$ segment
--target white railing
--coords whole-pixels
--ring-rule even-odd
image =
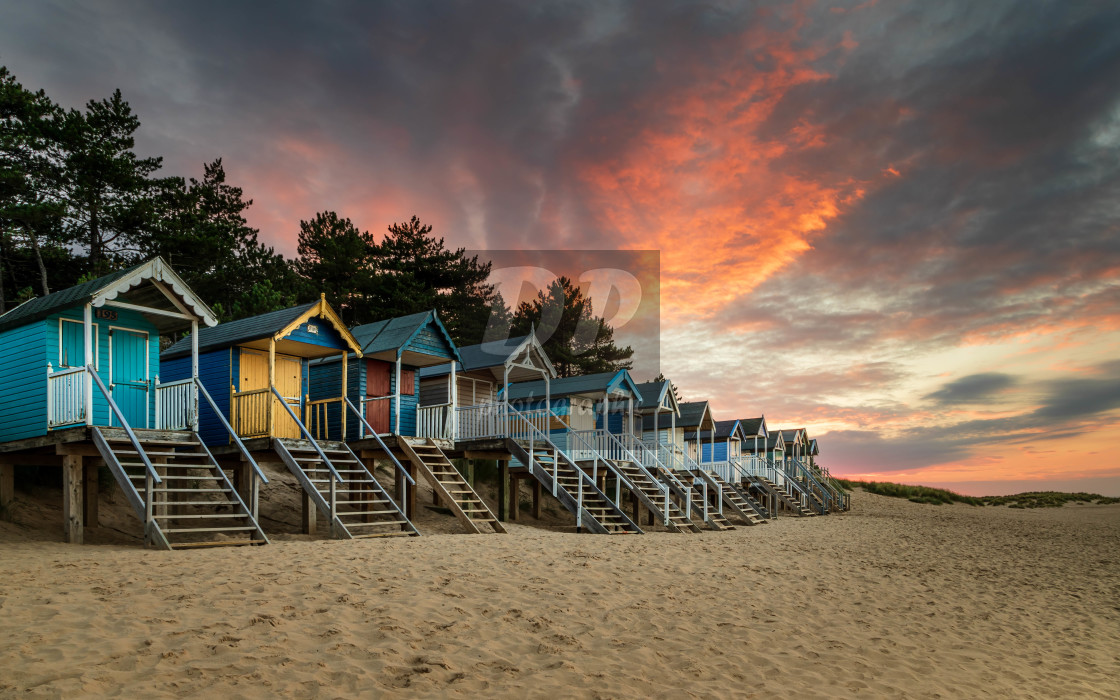
[[[418,406],[416,423],[417,437],[444,439],[452,439],[452,418],[455,414],[450,403],[430,406]]]
[[[70,369],[57,372],[52,372],[52,367],[49,362],[47,366],[48,386],[47,396],[48,408],[48,428],[84,422],[86,418],[85,413],[85,368]]]
[[[506,423],[503,403],[489,403],[456,408],[456,427],[455,440],[473,440],[498,437],[505,437],[505,429]]]
[[[157,376],[155,383],[155,428],[159,430],[192,430],[196,427],[197,405],[197,392],[193,378],[161,384]]]
[[[552,413],[546,408],[526,410],[520,410],[510,405],[508,416],[506,412],[506,405],[502,402],[491,403],[457,408],[455,412],[455,440],[473,440],[489,438],[508,437],[519,439],[525,436],[524,421],[530,423],[533,429],[545,435],[549,435],[552,427]],[[510,416],[516,416],[518,425],[512,424]]]

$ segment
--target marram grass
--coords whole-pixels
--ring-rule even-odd
[[[1088,503],[1107,504],[1120,503],[1120,498],[1105,497],[1099,494],[1055,492],[1027,492],[1005,496],[969,497],[949,490],[920,486],[916,486],[887,482],[859,481],[837,479],[846,489],[861,488],[867,492],[887,496],[905,498],[913,502],[937,505],[952,503],[963,503],[976,506],[991,505],[1004,505],[1014,508],[1058,507],[1070,503]]]

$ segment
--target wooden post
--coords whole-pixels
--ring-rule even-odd
[[[85,366],[90,367],[96,367],[96,358],[94,358],[92,327],[92,305],[88,303],[83,306],[83,342]],[[93,380],[88,371],[83,375],[84,384],[85,424],[89,426],[93,425]]]
[[[419,483],[417,480],[419,477],[415,466],[411,461],[406,459],[404,465],[413,480],[413,485],[409,485],[408,481],[402,477],[402,480],[407,491],[407,509],[406,513],[409,520],[414,519],[416,510],[417,495]]]
[[[346,428],[348,416],[346,406],[346,401],[348,389],[348,351],[342,353],[341,379],[342,387],[342,400],[340,403],[341,439],[346,441]]]
[[[475,462],[472,458],[472,460],[466,460],[466,479],[469,485],[474,489],[475,483]]]
[[[247,506],[251,508],[253,476],[249,464],[242,455],[241,460],[234,466],[234,482],[235,488],[240,496]]]
[[[316,534],[317,524],[317,509],[309,494],[305,491],[301,492],[302,497],[301,520],[301,531],[305,534],[312,535]]]
[[[64,539],[68,543],[82,544],[84,540],[83,533],[82,512],[83,490],[83,458],[79,455],[64,455],[63,460],[63,497]]]
[[[268,412],[268,436],[272,438],[275,434],[275,417],[276,411],[272,408],[277,399],[270,393],[275,384],[275,339],[270,338],[269,343],[268,370],[268,381],[270,390],[266,404],[269,407]]]
[[[509,521],[519,521],[519,515],[520,479],[512,476],[510,485],[509,504],[509,508],[510,512],[509,517]]]
[[[542,483],[534,478],[533,483],[533,517],[539,521],[542,517]]]
[[[9,463],[0,463],[0,518],[10,522],[12,518],[10,508],[14,501],[14,465]]]
[[[631,503],[633,516],[632,519],[635,523],[640,523],[640,507],[641,505],[638,497],[636,493],[631,492]]]
[[[90,459],[84,466],[83,523],[85,528],[97,528],[99,517],[98,507],[99,487],[99,466],[97,460]]]
[[[508,517],[508,502],[509,474],[508,461],[504,460],[499,460],[498,465],[498,512],[497,516],[499,521],[507,521]]]

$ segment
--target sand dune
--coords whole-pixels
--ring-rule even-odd
[[[1120,506],[1082,506],[1030,511],[962,506],[927,506],[858,493],[852,514],[800,520],[787,517],[767,526],[698,535],[590,536],[512,525],[510,536],[433,535],[411,540],[338,542],[289,537],[263,548],[172,552],[145,551],[133,545],[73,546],[47,541],[28,527],[0,524],[0,636],[0,695],[11,697],[143,696],[385,696],[671,697],[692,696],[1116,697],[1120,689]]]

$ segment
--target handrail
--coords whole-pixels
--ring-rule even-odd
[[[78,367],[74,368],[61,370],[53,370],[48,374],[51,378],[73,374],[87,371],[85,367]],[[50,363],[48,361],[48,367],[50,367]]]
[[[619,437],[608,430],[603,430],[610,440],[617,444],[624,452],[629,454],[633,464],[663,490],[667,492],[670,488],[663,484],[651,474],[631,448],[626,445]],[[654,460],[660,464],[660,460],[654,454]]]
[[[265,394],[269,393],[270,389],[268,388],[261,389],[241,391],[232,393],[236,397],[254,395]]]
[[[412,476],[403,467],[378,434],[372,427],[360,412],[353,404],[348,397],[343,397],[347,406],[362,423],[370,433],[376,440],[381,449],[388,455],[396,467],[406,478],[410,485],[415,486],[416,483]]]
[[[520,418],[529,429],[531,436],[535,439],[538,434],[546,444],[552,444],[551,439],[538,428],[532,422],[528,417],[519,410],[513,406],[509,404],[508,411]],[[580,475],[580,481],[581,487],[584,480],[591,482],[591,477],[576,465],[574,471]],[[608,462],[606,466],[620,476],[621,476],[613,466]],[[547,412],[552,415],[550,407]],[[531,469],[532,465],[526,465]],[[591,484],[597,489],[594,483]],[[565,455],[565,459],[570,459]],[[508,433],[508,424],[507,426],[507,435]],[[507,413],[507,421],[509,415]]]
[[[609,458],[601,457],[600,452],[584,438],[580,433],[581,431],[577,431],[569,430],[566,434],[574,436],[584,445],[586,449],[596,455],[595,461],[598,462],[600,458],[605,464],[607,469],[613,472],[625,485],[627,489],[632,491],[637,488],[630,479],[623,473],[618,471],[616,467],[611,462]],[[551,415],[555,415],[551,409],[548,410]]]
[[[344,483],[344,481],[310,433],[292,410],[283,396],[281,396],[274,386],[270,386],[271,391],[280,402],[312,445],[330,472],[339,483]]]
[[[263,483],[270,483],[262,470],[253,458],[232,426],[218,408],[212,397],[197,377],[193,377],[192,379],[202,395],[207,401],[223,426],[228,431],[243,457],[245,457]]]
[[[139,442],[138,438],[130,426],[101,379],[91,366],[87,365],[86,369],[106,399],[111,410],[117,417],[145,467],[156,484],[163,482]]]
[[[790,476],[796,481],[798,474],[803,474],[806,479],[806,485],[813,484],[820,490],[825,499],[832,501],[832,497],[809,472],[805,466],[796,457],[790,457],[787,462],[795,468],[795,473]]]

